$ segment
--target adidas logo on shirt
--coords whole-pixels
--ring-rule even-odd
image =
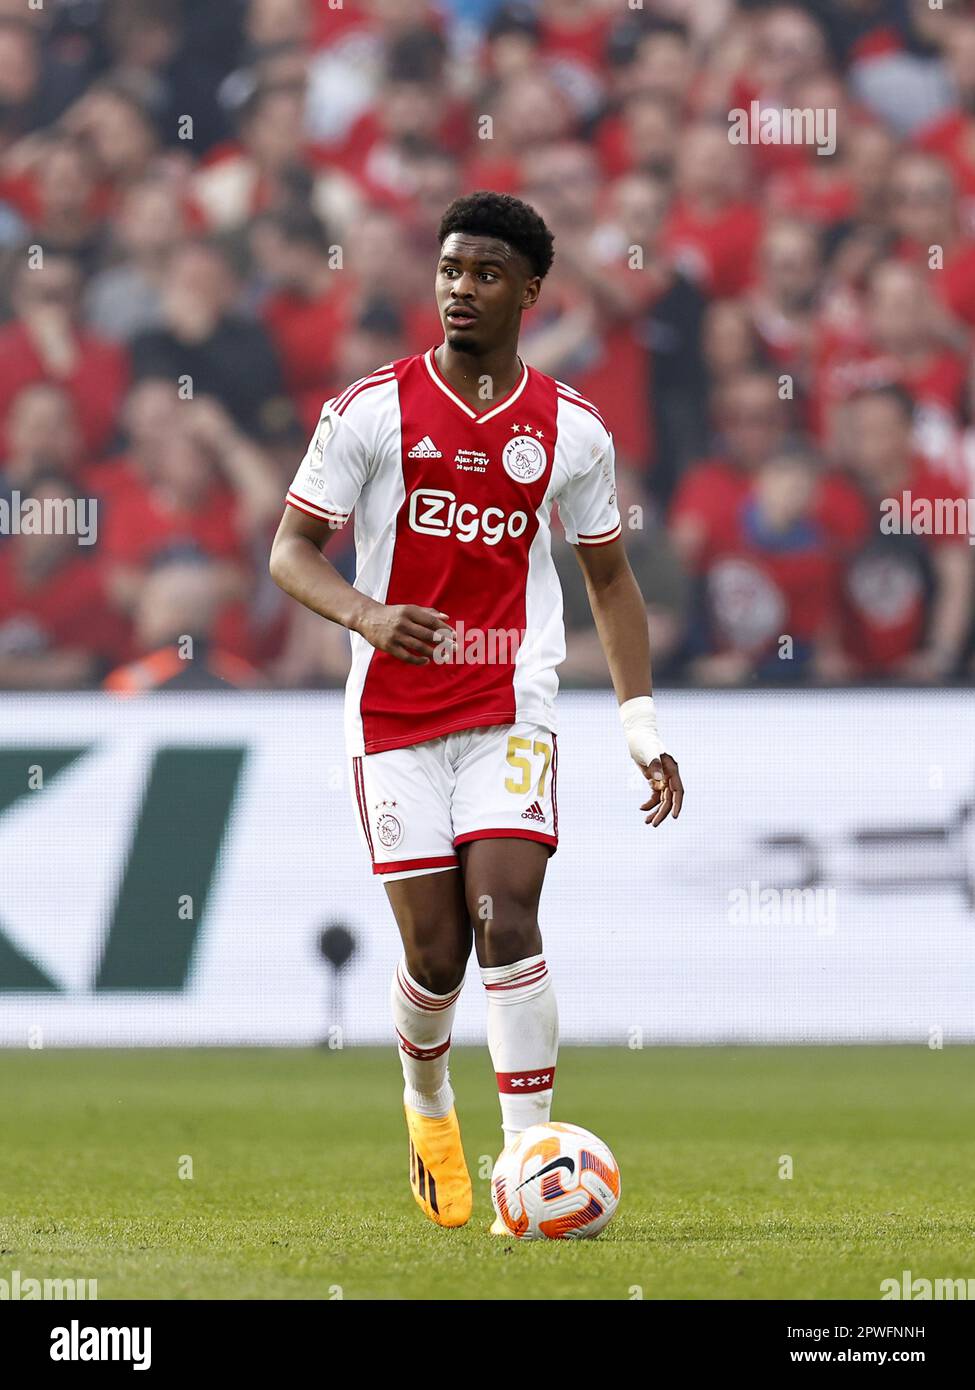
[[[539,802],[537,800],[523,812],[521,818],[526,819],[530,819],[542,823],[545,821],[545,815]]]
[[[407,457],[411,458],[441,458],[442,454],[429,435],[425,435],[409,452]]]

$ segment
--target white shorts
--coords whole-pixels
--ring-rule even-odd
[[[387,881],[458,867],[457,846],[483,838],[528,838],[547,845],[551,854],[557,848],[558,826],[556,796],[557,736],[540,725],[518,723],[462,730],[427,742],[351,758],[351,780],[361,838],[372,859],[373,871]]]

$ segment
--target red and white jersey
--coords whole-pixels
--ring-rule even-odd
[[[379,603],[426,605],[446,614],[458,636],[453,657],[419,666],[403,662],[352,634],[352,663],[346,691],[345,732],[349,752],[355,756],[423,742],[461,729],[525,721],[555,729],[556,669],[565,656],[561,590],[551,554],[550,514],[555,501],[569,542],[593,545],[611,542],[622,533],[615,488],[613,441],[594,406],[573,389],[524,364],[520,380],[504,400],[478,413],[455,393],[439,371],[432,350],[380,368],[325,404],[318,426],[287,496],[290,505],[340,526],[355,512],[356,587]]]

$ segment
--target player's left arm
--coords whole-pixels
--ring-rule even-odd
[[[612,678],[631,754],[654,789],[652,798],[640,808],[648,813],[646,822],[658,827],[670,814],[676,821],[682,806],[684,792],[676,760],[664,750],[657,730],[652,698],[651,656],[646,606],[627,557],[621,536],[604,544],[592,545],[579,544],[573,547],[585,578],[592,613]]]

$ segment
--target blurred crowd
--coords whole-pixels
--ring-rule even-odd
[[[881,524],[887,502],[908,494],[935,514],[962,517],[975,489],[975,7],[970,0],[809,0],[799,3],[692,0],[136,0],[0,0],[0,501],[98,499],[98,543],[83,548],[72,535],[0,534],[0,688],[142,690],[182,684],[307,687],[342,683],[348,666],[348,635],[303,611],[270,583],[266,559],[285,493],[325,399],[376,366],[442,340],[433,297],[437,223],[451,198],[480,187],[512,192],[535,204],[556,234],[556,263],[524,328],[522,356],[597,402],[614,434],[626,544],[648,605],[658,677],[704,684],[971,680],[973,668],[973,552],[964,522],[940,534]],[[835,112],[835,153],[804,144],[732,144],[728,117],[755,104]],[[558,537],[569,643],[563,683],[599,685],[608,679],[574,555]],[[353,577],[351,526],[330,542],[329,557]]]

